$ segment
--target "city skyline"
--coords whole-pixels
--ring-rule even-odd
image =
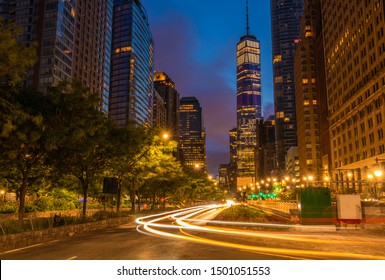
[[[155,56],[154,63],[156,71],[165,71],[175,83],[175,87],[180,93],[181,97],[188,96],[195,96],[200,100],[204,113],[204,124],[207,134],[207,161],[209,173],[216,174],[220,164],[230,162],[228,131],[236,126],[236,60],[235,55],[237,42],[246,32],[246,18],[245,9],[246,1],[233,0],[224,2],[216,0],[207,2],[202,10],[203,1],[184,1],[168,0],[160,2],[152,0],[142,0],[147,12],[150,25],[154,38],[154,50]],[[249,1],[249,13],[250,31],[261,43],[261,54],[263,109],[263,115],[265,119],[273,113],[273,98],[270,17],[270,4],[268,0],[261,3],[257,1]],[[219,107],[217,101],[221,102]]]

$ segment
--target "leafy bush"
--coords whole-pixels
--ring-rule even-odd
[[[0,204],[0,213],[5,214],[15,213],[17,212],[19,207],[18,203],[4,203]]]
[[[263,212],[243,205],[237,205],[223,211],[217,218],[218,219],[230,221],[264,221],[267,219],[265,219],[267,215]]]
[[[26,203],[25,206],[25,211],[26,213],[31,212],[36,212],[37,210],[36,204],[35,206],[33,203]]]
[[[33,201],[33,205],[34,205],[37,211],[48,211],[53,210],[54,206],[53,208],[52,198],[47,197],[45,196],[41,196],[43,197],[39,197]]]

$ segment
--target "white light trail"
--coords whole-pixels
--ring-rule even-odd
[[[317,258],[330,258],[367,259],[385,259],[385,256],[380,256],[365,254],[358,254],[347,252],[332,252],[313,250],[306,250],[286,248],[277,248],[242,244],[238,242],[230,242],[219,240],[223,234],[234,236],[250,237],[250,240],[259,240],[266,238],[273,240],[280,240],[288,242],[298,242],[298,244],[308,243],[321,244],[346,244],[349,249],[349,245],[360,244],[365,244],[365,241],[350,241],[338,239],[330,239],[330,236],[319,236],[315,239],[313,235],[308,236],[296,235],[292,233],[275,232],[271,233],[249,230],[224,227],[228,225],[233,227],[236,226],[264,227],[289,228],[294,226],[288,225],[261,223],[229,222],[210,220],[226,208],[232,207],[224,203],[224,205],[218,205],[198,206],[139,218],[135,220],[139,225],[137,229],[141,233],[194,242],[237,249],[245,251],[264,253],[274,255],[286,256],[291,259],[294,256],[303,256]],[[189,233],[190,231],[214,234],[214,237],[204,238]],[[221,227],[215,227],[214,224],[221,225]],[[179,230],[173,234],[172,230]],[[141,225],[144,230],[139,229]],[[196,217],[203,217],[201,219]]]

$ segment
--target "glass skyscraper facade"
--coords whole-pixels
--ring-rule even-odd
[[[163,100],[166,110],[166,125],[164,129],[168,130],[174,140],[179,140],[179,108],[180,96],[179,92],[175,88],[175,84],[167,74],[163,72],[156,72],[154,78],[154,85],[155,89],[159,94]]]
[[[300,35],[300,20],[302,15],[303,5],[303,0],[271,0],[272,43],[273,51],[273,64],[274,92],[276,139],[276,158],[277,168],[280,172],[284,172],[285,168],[285,159],[288,148],[297,146],[296,108],[295,103],[294,74],[294,57],[295,47]]]
[[[110,110],[109,112],[111,120],[118,125],[123,126],[129,121],[133,121],[136,125],[144,125],[152,128],[153,120],[153,103],[154,81],[153,56],[153,39],[145,9],[138,0],[116,0],[114,3],[114,12],[111,69]]]
[[[40,27],[42,32],[39,35],[41,39],[40,49],[38,90],[44,92],[52,85],[56,85],[61,81],[70,79],[72,76],[72,69],[74,49],[75,23],[75,15],[76,1],[55,1],[57,2],[46,3],[44,6],[43,21],[41,25],[39,23],[38,28]]]
[[[260,43],[254,35],[250,35],[247,22],[247,35],[241,37],[240,41],[237,45],[237,178],[250,178],[238,181],[250,180],[250,183],[255,181],[257,160],[256,157],[256,150],[258,145],[257,138],[257,129],[258,121],[262,118],[261,99],[261,75],[260,52]]]
[[[206,171],[206,151],[205,132],[203,122],[203,113],[199,101],[194,97],[183,97],[180,101],[180,146],[181,160],[182,164],[198,171]]]
[[[107,113],[108,107],[110,76],[110,63],[112,28],[112,0],[47,0],[19,1],[3,0],[0,4],[0,15],[6,19],[14,21],[23,31],[19,39],[27,45],[37,41],[37,54],[39,59],[34,68],[30,70],[29,76],[26,81],[27,86],[31,86],[45,93],[49,87],[57,84],[61,81],[73,78],[79,78],[85,86],[90,87],[92,91],[100,93],[101,97],[100,109]]]
[[[76,25],[75,32],[73,64],[73,76],[81,79],[85,85],[89,86],[92,90],[101,93],[102,101],[101,107],[104,112],[108,111],[109,100],[110,72],[111,43],[112,37],[112,16],[113,0],[76,0]],[[75,2],[74,0],[68,0],[62,2]]]

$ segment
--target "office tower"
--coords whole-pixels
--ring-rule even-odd
[[[167,130],[171,134],[172,139],[177,140],[179,139],[179,105],[180,97],[179,93],[175,88],[175,84],[167,74],[163,72],[155,72],[154,79],[154,88],[159,94],[163,100],[166,111],[166,123],[163,128]]]
[[[376,184],[371,184],[369,174],[373,175],[374,170],[381,166],[384,171],[385,147],[385,140],[384,136],[385,122],[384,100],[385,82],[385,28],[384,13],[385,7],[383,1],[356,1],[342,0],[337,2],[330,0],[323,0],[322,4],[325,60],[331,140],[332,163],[334,187],[341,191],[353,192],[370,191],[377,195]],[[383,177],[379,176],[376,181],[383,181]],[[382,175],[377,171],[377,175]]]
[[[45,93],[51,85],[56,85],[61,81],[76,78],[80,79],[84,85],[89,87],[95,92],[100,93],[102,99],[100,106],[103,111],[108,112],[108,98],[110,71],[111,30],[112,22],[112,0],[102,0],[98,1],[86,0],[53,1],[43,0],[33,1],[3,1],[1,8],[1,15],[8,19],[13,21],[22,28],[23,32],[19,39],[24,43],[28,45],[33,42],[37,42],[37,52],[39,59],[34,68],[30,72],[26,82],[26,86],[32,86]]]
[[[237,128],[234,128],[229,131],[230,154],[229,171],[229,173],[228,171],[229,177],[230,187],[232,191],[236,191],[237,188],[236,184],[237,180]]]
[[[229,165],[227,164],[220,164],[220,166],[218,172],[218,184],[224,188],[226,193],[229,193],[230,191],[230,184],[229,180],[230,178],[228,173],[229,169]]]
[[[294,74],[294,59],[295,43],[299,37],[299,27],[300,19],[302,14],[303,0],[271,0],[271,17],[272,33],[273,65],[274,91],[276,138],[277,173],[284,173],[285,167],[285,159],[286,153],[290,147],[297,146],[296,110],[295,105]]]
[[[321,164],[322,164],[322,180],[330,180],[331,156],[330,134],[329,125],[329,117],[327,93],[324,53],[324,43],[322,27],[322,17],[321,0],[315,0],[315,2],[311,1],[309,5],[314,5],[319,8],[314,11],[316,15],[315,20],[314,37],[315,35],[315,67],[317,96],[318,116],[319,136]]]
[[[250,35],[248,17],[248,2],[246,2],[246,35],[242,36],[237,46],[237,179],[237,185],[249,184],[255,182],[256,176],[257,161],[256,156],[256,149],[258,148],[257,135],[257,122],[262,118],[261,103],[261,77],[260,54],[260,44],[254,35]]]
[[[156,128],[163,130],[167,127],[167,111],[165,105],[165,103],[163,99],[155,89],[154,93],[153,110],[153,127]]]
[[[14,11],[14,6],[11,6],[10,4],[11,0],[2,0],[4,1],[0,1],[0,15],[3,19],[7,21],[11,16]]]
[[[101,0],[97,1],[91,0],[69,0],[65,1],[58,1],[58,4],[63,3],[64,7],[71,3],[76,3],[76,10],[70,10],[71,15],[75,17],[74,28],[75,26],[73,46],[73,63],[72,68],[73,72],[73,76],[81,80],[83,84],[89,87],[94,91],[100,93],[102,98],[101,105],[103,111],[107,113],[109,106],[110,76],[111,63],[110,65],[111,53],[112,27],[113,7],[113,0]],[[64,20],[60,26],[60,20],[58,22],[58,28],[66,35],[62,26],[68,23]],[[65,35],[60,38],[66,42]],[[63,48],[64,53],[68,53],[67,49]],[[67,11],[62,13],[67,16]]]
[[[261,125],[261,129],[260,136],[261,134],[260,144],[261,162],[260,173],[262,177],[268,177],[272,176],[275,168],[275,123],[274,116],[269,116]]]
[[[184,97],[180,99],[180,151],[182,164],[198,172],[206,171],[206,153],[205,132],[203,122],[203,113],[199,101],[194,97]]]
[[[320,8],[318,0],[305,0],[304,11],[301,21],[300,28],[300,38],[296,46],[295,57],[295,80],[297,124],[298,148],[299,165],[301,175],[307,177],[313,177],[315,181],[322,181],[322,169],[320,149],[319,117],[319,113],[316,74],[317,69],[315,56],[316,54],[316,28],[317,12]]]
[[[154,79],[153,62],[153,40],[146,12],[142,4],[137,0],[115,0],[113,11],[113,33],[112,46],[111,69],[110,106],[110,117],[113,122],[120,126],[126,125],[128,121],[132,121],[137,125],[143,125],[151,128],[153,124],[153,83]]]
[[[287,177],[289,183],[292,184],[294,183],[297,187],[299,184],[301,180],[304,184],[306,182],[301,177],[299,162],[299,156],[298,147],[291,147],[288,151],[286,157],[286,176],[284,177]],[[311,176],[306,177],[306,179]]]

